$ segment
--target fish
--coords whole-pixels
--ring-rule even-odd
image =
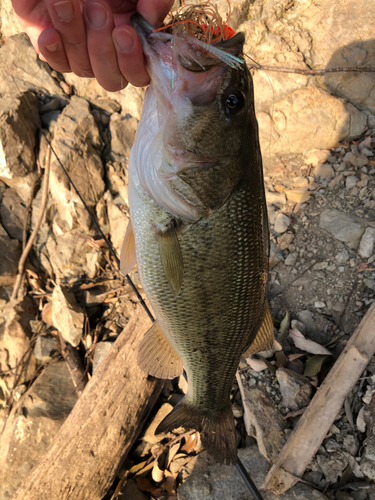
[[[235,464],[237,460],[236,432],[230,397],[235,374],[241,357],[271,347],[274,339],[272,319],[266,297],[269,255],[269,231],[252,78],[243,58],[244,33],[239,32],[228,39],[213,43],[214,51],[208,44],[196,43],[194,37],[187,34],[156,32],[141,15],[135,14],[131,21],[141,39],[151,83],[146,90],[143,111],[129,159],[129,201],[130,219],[121,253],[121,271],[127,275],[137,263],[141,284],[157,318],[141,342],[138,354],[138,364],[148,375],[171,380],[186,371],[188,383],[187,394],[159,425],[156,432],[160,433],[182,427],[199,431],[203,445],[216,461],[227,464]],[[228,59],[242,63],[229,64]]]

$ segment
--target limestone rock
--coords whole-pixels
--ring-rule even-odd
[[[110,231],[111,241],[113,245],[120,256],[122,246],[129,221],[129,217],[114,203],[111,201],[107,201],[107,210],[109,223],[110,227]]]
[[[0,262],[0,280],[0,286],[5,285],[8,277],[9,284],[13,282],[12,278],[17,274],[18,264],[19,259],[21,254],[21,247],[19,241],[10,238],[0,223],[0,246],[2,254],[7,256],[6,260],[1,257]]]
[[[63,360],[49,365],[42,373],[31,387],[13,407],[0,441],[0,499],[9,500],[13,494],[27,476],[33,467],[48,448],[57,432],[77,401],[77,395],[66,364]]]
[[[89,207],[94,207],[104,193],[105,186],[103,181],[104,169],[98,152],[102,147],[99,131],[92,116],[88,102],[84,99],[73,96],[69,105],[64,108],[59,117],[54,128],[53,146],[61,161],[81,195]],[[58,225],[59,229],[54,227],[55,234],[62,234],[78,226],[88,230],[91,224],[82,203],[72,187],[57,160],[53,156],[51,163],[50,187],[52,198],[57,209],[61,221]]]
[[[274,228],[277,233],[281,234],[285,232],[288,228],[290,223],[290,220],[288,216],[282,213],[278,213],[275,219],[275,221]]]
[[[3,38],[8,38],[12,36],[20,33],[24,31],[24,30],[19,21],[13,9],[11,0],[2,0],[2,5],[0,11],[0,19],[1,33]]]
[[[124,116],[117,113],[112,113],[110,120],[111,146],[111,153],[113,157],[113,160],[121,161],[124,157],[129,158],[130,150],[134,141],[135,133],[137,128],[138,122],[135,118],[128,114]]]
[[[20,197],[18,196],[16,191],[12,189],[7,189],[4,193],[0,208],[0,215],[2,224],[11,238],[16,239],[22,242],[23,238],[23,228],[26,216],[26,209]]]
[[[4,44],[0,49],[0,74],[2,75],[0,81],[0,94],[12,92],[13,94],[31,89],[36,89],[48,94],[56,94],[63,95],[63,91],[57,82],[51,75],[52,70],[47,63],[41,61],[32,46],[28,37],[24,32],[6,39]],[[22,53],[22,60],[19,58]]]
[[[368,258],[372,256],[374,254],[375,250],[375,228],[371,227],[367,227],[361,239],[358,254],[363,258]]]
[[[49,336],[42,335],[38,335],[38,336],[35,342],[34,351],[34,355],[37,361],[41,363],[45,363],[51,359],[51,354],[59,349],[59,344],[56,338]],[[53,305],[49,301],[48,305],[49,304]]]
[[[0,97],[0,179],[5,180],[25,176],[34,170],[35,166],[35,156],[34,152],[37,127],[39,119],[37,101],[34,95],[30,91],[19,94],[8,94]],[[0,82],[0,96],[2,91]],[[4,50],[3,48],[0,53],[3,54]]]
[[[250,498],[250,494],[243,480],[242,481],[235,466],[226,466],[214,463],[212,459],[208,458],[207,452],[200,453],[189,478],[178,488],[178,500],[228,500],[241,500],[246,498]],[[270,466],[254,445],[248,448],[238,449],[238,455],[257,487],[259,488],[265,478]],[[324,500],[326,497],[316,490],[305,484],[298,483],[281,496],[277,496],[271,492],[266,490],[262,490],[262,495],[265,500]]]
[[[52,317],[53,325],[60,331],[63,338],[68,342],[75,347],[78,345],[82,337],[84,321],[84,314],[82,308],[77,303],[75,299],[74,294],[69,292],[65,289],[58,285],[55,288],[52,295]]]
[[[320,227],[326,230],[336,239],[345,243],[349,248],[356,249],[365,230],[364,226],[355,217],[341,212],[335,209],[325,209],[320,216]]]

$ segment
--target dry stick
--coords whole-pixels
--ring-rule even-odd
[[[20,258],[18,268],[18,273],[16,281],[11,300],[16,299],[22,282],[26,260],[42,223],[47,204],[48,195],[49,187],[49,181],[51,158],[51,149],[49,149],[48,160],[45,169],[45,176],[40,210],[38,218],[36,224],[24,249]]]
[[[22,247],[23,251],[25,250],[27,237],[27,231],[28,227],[29,217],[31,210],[32,204],[34,197],[34,193],[36,185],[38,181],[34,180],[32,185],[30,198],[28,204],[26,208],[26,214],[24,222],[23,230]]]
[[[295,484],[302,475],[321,444],[344,402],[348,394],[353,388],[375,351],[375,301],[353,334],[342,353],[334,365],[301,418],[268,474],[261,487],[269,489],[279,496]]]
[[[78,396],[81,396],[86,385],[88,381],[87,375],[83,367],[79,354],[75,348],[68,342],[64,340],[60,332],[58,331],[61,348],[61,352],[68,366],[69,371],[74,385]]]

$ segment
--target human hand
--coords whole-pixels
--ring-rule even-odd
[[[138,11],[147,21],[156,26],[160,24],[173,5],[173,0],[101,0],[12,0],[13,7],[40,58],[49,63],[51,67],[60,72],[72,72],[81,77],[96,78],[99,84],[108,91],[113,92],[123,89],[129,82],[135,86],[143,86],[149,84],[149,76],[145,67],[141,41],[129,22],[131,15]]]

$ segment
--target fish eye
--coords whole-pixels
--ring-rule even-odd
[[[245,98],[241,91],[231,91],[226,94],[225,99],[225,109],[226,113],[230,114],[234,114],[238,113],[241,109],[243,109],[245,102]]]

